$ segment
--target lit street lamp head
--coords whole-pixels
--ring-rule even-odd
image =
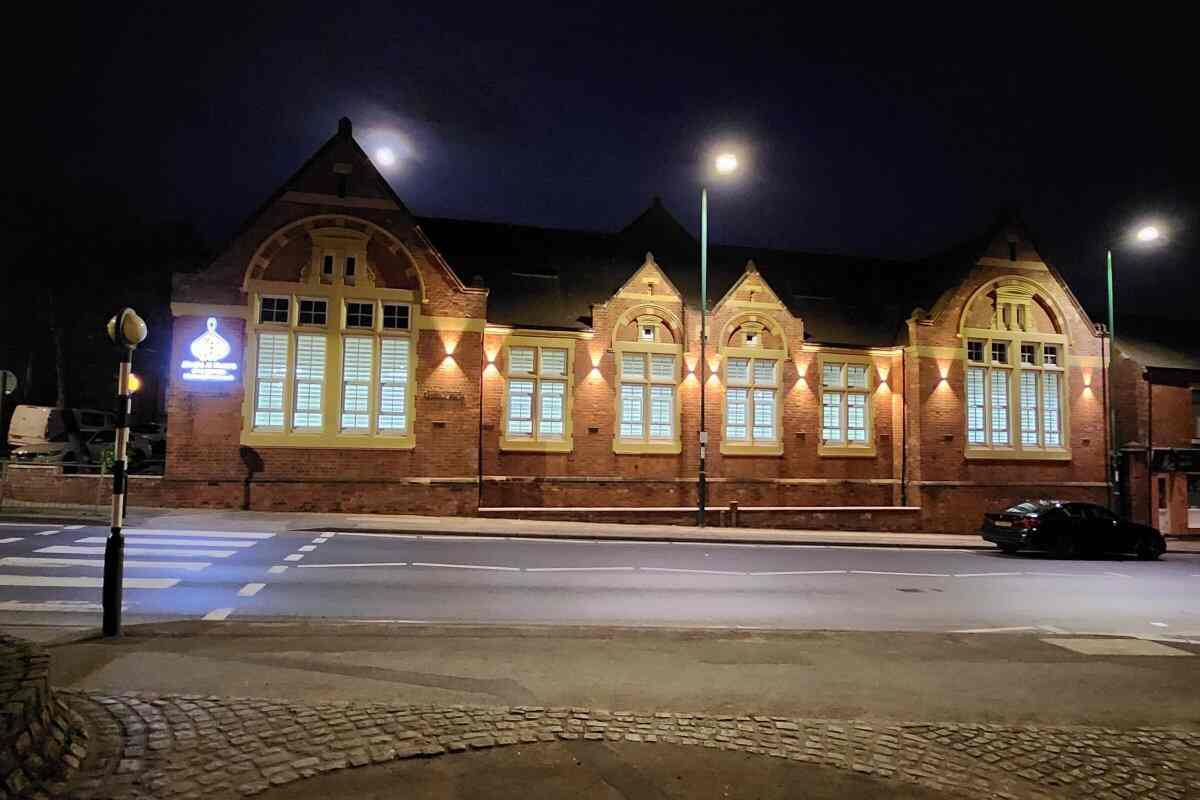
[[[715,166],[718,173],[724,175],[732,174],[738,168],[738,158],[732,153],[720,153],[715,160]]]
[[[1161,234],[1158,228],[1152,225],[1140,228],[1136,233],[1136,237],[1139,242],[1149,242],[1157,240]]]

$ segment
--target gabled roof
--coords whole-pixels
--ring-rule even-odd
[[[578,330],[590,326],[591,307],[608,301],[630,279],[649,253],[690,307],[699,309],[699,243],[655,197],[645,211],[621,230],[612,232],[569,230],[425,217],[418,223],[467,285],[477,276],[489,290],[488,320],[509,325]],[[764,280],[793,313],[804,318],[809,338],[823,343],[862,346],[892,345],[912,308],[905,298],[911,263],[853,256],[808,253],[739,246],[709,245],[709,299],[710,309],[742,276],[747,262],[753,260]]]

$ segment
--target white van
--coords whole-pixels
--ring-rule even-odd
[[[87,434],[97,431],[111,429],[115,426],[115,415],[111,412],[92,409],[59,408],[43,406],[19,405],[14,409],[9,425],[8,442],[11,447],[16,448],[47,443],[66,433],[70,422],[74,421],[75,430]]]

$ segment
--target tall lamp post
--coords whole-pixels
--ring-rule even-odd
[[[706,524],[707,490],[706,467],[706,452],[708,441],[706,426],[707,354],[707,246],[708,210],[707,187],[702,187],[701,200],[701,257],[700,274],[701,296],[700,367],[700,414],[699,439],[698,506],[698,524],[702,529]],[[738,169],[738,161],[736,155],[724,151],[715,158],[714,167],[718,175],[730,175]]]
[[[1108,374],[1113,370],[1115,338],[1115,302],[1113,268],[1113,249],[1110,245],[1106,250],[1106,273],[1108,332],[1108,368],[1106,372],[1108,385],[1105,386],[1105,399],[1108,410],[1109,471],[1111,490],[1112,511],[1120,513],[1120,468],[1118,458],[1118,444],[1116,440],[1115,408],[1110,393],[1114,378]],[[1156,226],[1148,225],[1137,230],[1134,236],[1137,242],[1145,244],[1156,241],[1160,238],[1161,232]]]
[[[107,323],[107,333],[120,350],[116,412],[117,416],[116,427],[110,536],[106,540],[102,596],[103,619],[101,628],[105,637],[114,637],[120,634],[123,573],[123,556],[124,542],[122,531],[124,512],[124,500],[127,484],[127,449],[129,434],[129,418],[131,403],[131,367],[133,350],[147,337],[147,325],[132,308],[125,308]]]

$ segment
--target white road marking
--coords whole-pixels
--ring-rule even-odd
[[[328,541],[328,538],[324,537],[319,537],[312,540],[312,544],[322,544]]]
[[[104,580],[100,577],[71,577],[10,575],[0,575],[0,586],[78,588],[101,588]],[[178,578],[123,578],[123,587],[129,589],[168,589],[179,583]]]
[[[299,552],[311,552],[316,549],[316,545],[306,545],[299,548]]]
[[[599,544],[601,540],[582,539],[572,538],[560,538],[554,537],[550,538],[544,537],[506,537],[504,541],[510,541],[524,543],[558,543],[562,542],[584,544]]]
[[[367,623],[382,623],[405,624],[432,624],[432,622],[428,620],[396,619],[368,619],[360,621]]]
[[[125,535],[126,544],[141,545],[194,546],[207,547],[214,546],[244,548],[252,547],[259,542],[248,542],[229,540],[217,542],[201,539],[179,539],[152,537],[145,537],[134,535]],[[78,544],[102,544],[107,541],[107,537],[85,537],[74,542]]]
[[[495,540],[500,537],[465,535],[437,535],[421,534],[420,538],[428,540],[466,540],[482,541]]]
[[[1158,627],[1169,627],[1167,623],[1159,622],[1151,622],[1149,623],[1151,626]]]
[[[1048,625],[1038,625],[1037,628],[1042,631],[1058,634],[1067,634],[1071,633],[1070,631],[1059,627]]]
[[[267,585],[261,582],[259,583],[248,583],[239,590],[237,594],[242,597],[253,597]]]
[[[303,554],[294,553],[286,556],[284,558],[285,561],[298,561],[304,558]]]
[[[755,572],[750,572],[749,575],[754,576],[773,576],[796,575],[812,575],[835,574],[846,574],[848,570],[809,570],[805,571],[777,571]]]
[[[209,621],[220,621],[224,620],[233,612],[234,608],[219,608],[211,611],[202,617],[202,620]]]
[[[0,612],[59,612],[82,613],[101,613],[103,609],[100,603],[91,601],[75,600],[51,600],[43,602],[29,602],[13,600],[11,601],[0,601]],[[128,608],[128,604],[123,604],[122,609]]]
[[[0,539],[0,544],[5,544],[18,542],[24,540],[24,537],[8,537],[6,538]]]
[[[149,555],[160,556],[165,555],[178,557],[225,558],[233,555],[239,551],[227,550],[195,549],[170,549],[158,548],[126,547],[124,551],[126,555],[149,556]],[[34,552],[61,555],[104,555],[105,547],[48,546]]]
[[[374,563],[346,563],[324,564],[302,564],[296,565],[300,568],[328,568],[345,567],[349,568],[364,567],[386,567],[409,566],[408,562],[376,562]]]
[[[904,572],[874,571],[856,570],[849,570],[850,574],[876,575],[883,576],[925,577],[951,577],[946,573],[926,573]]]
[[[55,530],[48,530],[37,533],[36,535],[41,536],[46,536],[53,535],[63,532],[56,528]]]
[[[0,559],[0,566],[29,567],[91,567],[102,568],[104,564],[103,559],[81,559],[44,557],[40,558],[30,557],[7,557]],[[151,561],[125,560],[123,566],[131,568],[174,569],[195,572],[201,571],[209,567],[211,563],[199,562]]]
[[[1026,572],[1022,573],[1029,576],[1050,577],[1093,577],[1095,576],[1083,573],[1070,573],[1048,572]]]
[[[966,573],[954,574],[954,577],[985,577],[1008,576],[1018,576],[1023,573],[1017,572],[985,572],[983,573]]]
[[[260,540],[272,538],[277,534],[266,532],[246,532],[191,530],[159,529],[126,528],[126,533],[130,535],[143,535],[181,537],[228,538],[239,539],[251,539]]]
[[[586,572],[597,571],[601,572],[632,571],[636,568],[632,566],[609,566],[605,567],[539,567],[525,568],[525,572]]]
[[[519,572],[521,568],[517,567],[492,565],[471,565],[442,563],[422,562],[413,562],[411,566],[420,567],[447,568],[454,569],[479,570],[504,571],[508,571]]]
[[[1035,626],[1011,626],[1009,627],[981,628],[952,630],[951,633],[971,634],[976,633],[994,633],[1009,632],[1032,631],[1038,630]]]
[[[269,574],[280,574],[284,572],[289,568],[285,565],[276,565],[271,567],[267,570]]]
[[[63,527],[66,530],[76,530],[81,529],[85,527],[84,525],[68,525]]]
[[[31,521],[29,522],[22,522],[16,523],[4,522],[0,522],[0,527],[40,527],[39,523]]]
[[[745,572],[695,569],[656,567],[638,567],[640,571],[675,573],[703,574],[726,575],[732,575],[743,576],[748,574]]]
[[[1131,575],[1115,572],[1110,572],[1112,571],[1103,573],[1107,576],[1127,578],[1132,577]]]

